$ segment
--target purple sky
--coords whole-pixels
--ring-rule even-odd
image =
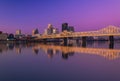
[[[120,26],[120,0],[0,0],[0,29],[5,32],[12,33],[16,33],[14,32],[18,29],[21,29],[23,33],[31,33],[32,30],[36,28],[38,28],[41,34],[50,22],[54,26],[58,28],[61,29],[61,24],[65,22],[66,22],[70,23],[68,24],[74,26],[76,31],[87,31],[96,30],[104,27],[109,25],[113,25]]]

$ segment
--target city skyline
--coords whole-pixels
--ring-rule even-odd
[[[120,25],[119,23],[120,19],[119,20],[120,9],[119,11],[120,6],[119,5],[120,1],[118,0],[102,0],[98,1],[94,0],[88,1],[90,0],[75,0],[77,1],[72,0],[66,1],[68,0],[59,0],[61,1],[54,0],[50,1],[46,0],[47,1],[32,0],[28,1],[30,0],[1,0],[0,3],[0,14],[0,29],[1,31],[5,31],[9,33],[15,33],[16,30],[21,29],[22,32],[27,34],[31,34],[31,31],[36,28],[38,28],[41,34],[42,33],[43,33],[45,28],[47,28],[47,24],[51,23],[54,26],[60,30],[61,30],[61,24],[66,22],[69,23],[70,26],[74,26],[75,27],[75,31],[86,31],[97,30],[105,27],[109,25],[113,25],[118,26]]]

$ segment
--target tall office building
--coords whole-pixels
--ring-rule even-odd
[[[53,28],[52,24],[48,24],[48,26],[46,30],[45,28],[45,33],[46,35],[50,35],[53,34],[54,26]]]
[[[63,23],[62,26],[62,32],[67,31],[68,31],[68,23]]]
[[[39,30],[37,29],[36,29],[32,31],[32,35],[34,35],[39,34]]]
[[[73,26],[69,26],[68,31],[70,32],[74,32],[75,31]]]
[[[14,38],[19,39],[21,39],[25,37],[25,35],[21,33],[21,30],[17,30],[15,35]]]
[[[17,30],[16,33],[16,35],[21,35],[21,30]]]
[[[58,34],[59,32],[58,28],[54,28],[53,30],[53,34]]]
[[[53,28],[52,24],[48,24],[48,29]]]

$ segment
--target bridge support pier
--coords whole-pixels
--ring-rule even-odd
[[[109,36],[109,48],[112,49],[114,48],[114,36]]]
[[[110,42],[114,42],[114,36],[109,36],[109,40]]]
[[[82,47],[86,47],[86,40],[87,42],[86,38],[88,37],[82,37]]]
[[[47,39],[43,39],[43,43],[46,44],[47,43]]]
[[[63,38],[64,42],[64,46],[67,46],[68,44],[68,38]]]
[[[75,43],[76,41],[77,46],[81,46],[81,44],[79,40],[80,40],[80,37],[78,37],[75,39]]]
[[[76,39],[76,43],[78,44],[79,43],[79,39]]]

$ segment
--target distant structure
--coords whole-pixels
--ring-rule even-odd
[[[0,35],[1,34],[4,32],[0,31]]]
[[[66,31],[69,32],[74,32],[74,27],[73,26],[69,26],[68,23],[63,23],[62,26],[62,32]]]
[[[74,32],[75,31],[73,26],[69,26],[68,31],[70,32]]]
[[[0,40],[7,40],[8,34],[6,33],[2,33],[4,32],[0,31]]]
[[[54,26],[53,28],[52,24],[48,24],[48,27],[46,33],[47,35],[51,35],[53,32]]]
[[[21,30],[17,30],[16,33],[16,35],[21,35]]]
[[[16,52],[17,54],[21,54],[21,48],[19,47],[15,47]]]
[[[13,35],[12,33],[8,35],[7,40],[14,40],[15,36],[14,38],[14,33]]]
[[[36,29],[32,31],[32,35],[40,34],[39,33],[39,31],[36,27]]]
[[[54,28],[53,30],[53,34],[58,34],[59,32],[58,28]]]
[[[67,31],[68,31],[68,27],[69,29],[68,24],[69,23],[63,23],[62,26],[62,32]]]
[[[29,36],[27,37],[30,38],[28,37],[32,38],[30,37],[34,38],[38,38],[42,35],[40,33],[39,35],[39,30],[37,28],[34,30],[32,30],[32,36],[31,37]]]
[[[58,34],[59,32],[60,31],[56,28],[54,28],[52,24],[48,24],[48,26],[45,30],[45,35],[47,35]]]
[[[22,39],[26,36],[23,34],[22,35],[22,31],[20,29],[16,31],[15,38],[18,39]]]

